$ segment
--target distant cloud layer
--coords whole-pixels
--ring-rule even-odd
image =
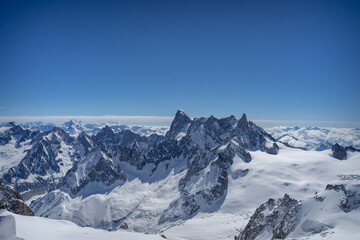
[[[294,126],[305,127],[309,126],[324,127],[332,127],[351,128],[355,128],[360,127],[360,122],[339,121],[324,121],[304,120],[254,120],[252,121],[263,127],[282,126]]]

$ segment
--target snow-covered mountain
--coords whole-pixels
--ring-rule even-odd
[[[138,134],[128,129],[116,129],[112,126],[106,125],[94,134],[79,131],[74,134],[57,126],[47,131],[30,130],[13,123],[0,127],[0,165],[4,182],[22,193],[26,201],[37,216],[71,221],[81,226],[100,228],[108,230],[117,230],[125,226],[132,231],[165,234],[168,239],[232,239],[245,229],[253,211],[270,198],[275,199],[285,196],[285,200],[296,203],[313,198],[317,191],[319,197],[328,184],[353,186],[359,183],[360,153],[353,148],[336,145],[322,151],[306,151],[278,141],[264,130],[247,119],[245,113],[239,121],[234,116],[218,119],[214,117],[191,119],[184,111],[178,110],[167,134]],[[327,211],[317,211],[317,217],[313,216],[310,220],[332,226],[329,236],[338,236],[344,229],[341,221],[331,223],[321,220]],[[347,216],[359,214],[360,209],[354,209],[350,215],[343,215],[339,211],[332,212],[333,216],[360,225],[360,218]],[[326,198],[336,201],[344,195],[330,195]],[[303,236],[317,239],[317,233],[307,233]],[[347,239],[356,239],[356,233],[352,232]],[[301,225],[294,225],[290,232]],[[360,201],[356,194],[354,201]],[[278,206],[274,199],[273,207]]]
[[[360,150],[360,128],[329,128],[307,127],[300,128],[298,127],[291,127],[277,126],[279,127],[266,128],[266,131],[270,134],[277,140],[295,147],[303,148],[309,150],[314,150],[321,151],[327,149],[331,149],[333,145],[337,143],[343,146],[352,146]]]
[[[37,130],[42,132],[51,130],[55,127],[58,127],[73,136],[76,136],[82,132],[84,132],[90,135],[94,135],[101,131],[101,129],[107,126],[111,127],[115,132],[119,131],[130,130],[140,135],[145,136],[149,136],[153,134],[161,135],[165,135],[170,128],[166,126],[135,126],[122,124],[118,122],[91,123],[85,124],[80,121],[77,121],[76,118],[62,124],[47,123],[41,122],[31,122],[18,124],[23,128],[35,131]],[[2,124],[2,126],[7,126],[7,124]]]
[[[172,175],[176,181],[172,187],[177,189],[170,195],[174,198],[166,200],[162,206],[154,216],[153,224],[160,225],[190,218],[200,212],[218,209],[225,197],[228,185],[228,171],[236,155],[245,162],[251,161],[249,150],[254,151],[258,150],[273,154],[277,153],[278,147],[271,136],[262,129],[246,119],[245,113],[239,121],[233,116],[221,119],[213,117],[191,119],[183,111],[179,109],[166,136],[153,135],[149,136],[141,136],[129,130],[114,131],[108,125],[95,135],[90,136],[83,132],[75,137],[56,126],[53,130],[43,132],[35,131],[30,131],[32,135],[27,144],[31,146],[24,157],[17,165],[10,168],[3,176],[4,181],[22,193],[25,199],[35,198],[42,194],[47,194],[31,203],[31,208],[35,209],[35,213],[54,217],[53,212],[63,202],[58,199],[67,199],[86,198],[98,193],[107,193],[134,179],[139,179],[143,185],[163,181],[168,182]],[[75,211],[70,211],[68,218],[84,226],[88,225],[108,229],[116,229],[137,209],[133,206],[125,215],[115,211],[115,216],[106,216],[98,222],[99,215],[95,214],[87,219],[77,215],[82,213]],[[12,139],[12,128],[18,128],[22,131],[28,131],[13,123],[8,130],[3,132],[4,137]],[[27,141],[27,138],[22,138],[18,142]],[[148,230],[154,230],[155,226]]]

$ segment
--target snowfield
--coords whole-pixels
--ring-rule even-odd
[[[163,240],[162,236],[156,235],[146,234],[122,231],[111,232],[103,230],[86,227],[80,227],[71,222],[63,220],[54,220],[52,219],[33,216],[24,216],[18,215],[2,210],[0,213],[1,222],[0,220],[0,240],[19,240],[23,239],[28,240],[46,240],[50,239],[55,240],[117,240]]]

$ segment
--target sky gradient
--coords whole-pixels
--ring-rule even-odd
[[[173,116],[180,107],[193,117],[214,115],[219,118],[233,114],[239,118],[245,111],[250,119],[295,120],[345,122],[360,122],[360,1],[146,1],[29,1],[5,0],[0,2],[0,116],[102,115]]]

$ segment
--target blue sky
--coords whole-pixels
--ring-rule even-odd
[[[2,0],[0,6],[0,116],[103,115],[134,115],[173,116],[178,108],[182,108],[191,116],[208,116],[212,114],[218,117],[233,115],[240,117],[243,112],[247,113],[249,119],[298,120],[344,122],[360,122],[360,1],[88,1],[32,1]]]

